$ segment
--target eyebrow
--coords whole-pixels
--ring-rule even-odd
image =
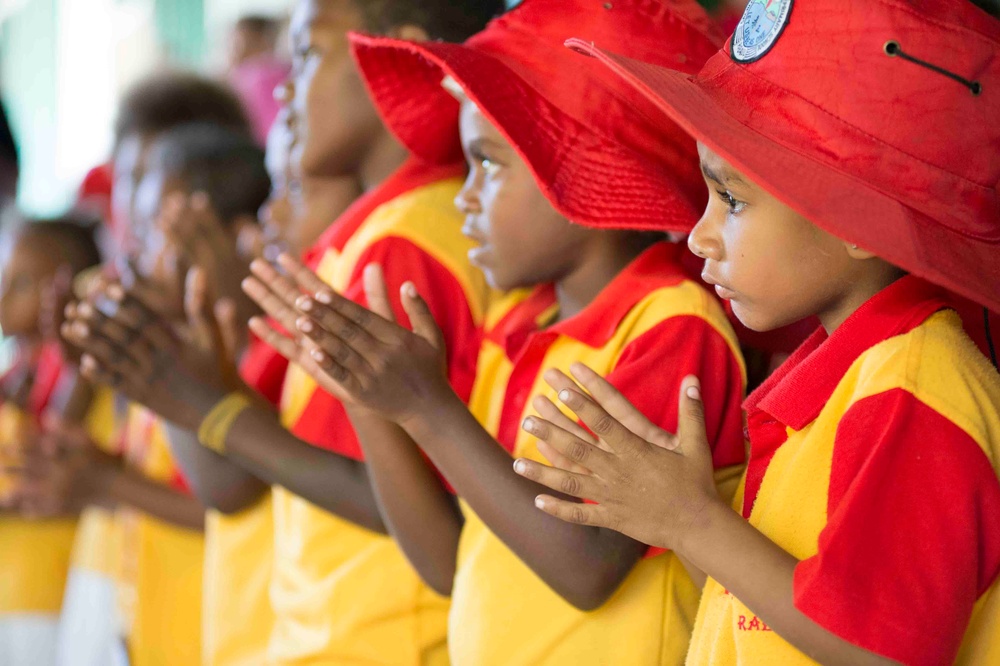
[[[719,173],[703,162],[701,162],[700,167],[702,172],[706,178],[722,185],[746,185],[746,182],[738,173],[728,170],[724,173]]]

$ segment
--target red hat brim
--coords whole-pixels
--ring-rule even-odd
[[[689,183],[679,186],[680,174],[665,161],[633,151],[613,140],[598,135],[548,101],[496,56],[463,45],[441,42],[415,42],[353,34],[351,38],[354,56],[385,124],[409,150],[422,159],[438,162],[462,158],[458,132],[459,103],[440,85],[445,74],[456,80],[468,97],[512,145],[531,170],[538,185],[552,205],[570,221],[589,227],[688,232],[700,215],[704,199]],[[690,151],[674,156],[675,164],[697,164],[692,144]]]
[[[596,58],[645,95],[673,121],[768,192],[825,231],[861,247],[911,273],[952,290],[995,311],[1000,311],[1000,243],[955,231],[854,176],[839,171],[757,132],[733,117],[691,76],[602,50],[580,40],[568,40],[567,47]]]

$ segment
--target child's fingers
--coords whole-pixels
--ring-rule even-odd
[[[539,395],[533,399],[532,404],[540,416],[548,421],[585,441],[594,445],[599,445],[599,442],[588,432],[577,423],[564,414],[547,396]]]
[[[536,446],[541,454],[553,467],[578,474],[584,475],[588,475],[592,474],[591,470],[577,464],[559,452],[559,450],[549,444],[544,440],[537,440]]]
[[[223,358],[232,363],[236,362],[238,354],[240,335],[240,327],[237,318],[237,309],[235,303],[229,299],[219,299],[212,308],[219,330],[222,347]]]
[[[282,274],[266,261],[257,259],[251,263],[251,272],[263,284],[288,306],[292,307],[298,297],[302,295],[302,290],[288,277]]]
[[[583,363],[575,363],[569,368],[574,377],[591,395],[596,402],[614,419],[640,438],[668,449],[673,449],[676,445],[675,438],[651,422],[608,381]]]
[[[332,291],[331,287],[323,281],[311,270],[301,262],[290,254],[286,253],[282,253],[278,258],[278,263],[297,284],[300,290],[315,295],[324,292]]]
[[[336,361],[322,350],[314,347],[309,352],[309,356],[316,369],[323,373],[333,381],[339,390],[333,392],[339,396],[358,396],[363,390],[363,386],[357,375],[350,372],[347,368]]]
[[[541,418],[528,416],[522,423],[522,428],[557,451],[563,458],[598,475],[608,470],[612,454],[602,450],[595,445],[579,438]]]
[[[679,407],[678,448],[683,455],[701,460],[711,465],[711,453],[707,440],[703,401],[702,403],[699,380],[693,376],[686,376],[682,382],[679,398]]]
[[[364,288],[367,302],[370,310],[376,314],[390,321],[396,322],[389,297],[384,275],[380,265],[373,263],[367,265],[364,269],[363,276]]]
[[[601,527],[608,527],[604,508],[596,504],[585,504],[561,499],[545,494],[536,496],[535,503],[536,507],[546,513],[565,522],[582,525]]]
[[[212,327],[205,314],[208,297],[207,290],[207,278],[205,272],[202,268],[195,266],[188,271],[185,281],[184,308],[190,330],[196,345],[203,349],[211,349],[214,345],[214,335]]]
[[[293,362],[297,360],[298,354],[298,348],[294,341],[281,333],[268,324],[264,318],[260,317],[254,317],[249,320],[248,325],[251,331],[261,340],[276,351],[282,356],[288,360]]]
[[[371,370],[367,362],[348,344],[318,325],[310,317],[300,317],[296,323],[296,328],[314,343],[314,348],[322,351],[327,356],[353,374],[358,374]]]
[[[617,453],[636,452],[642,442],[631,432],[611,416],[595,402],[578,391],[570,389],[563,389],[558,394],[559,400],[573,411],[594,434],[610,446],[613,451]],[[599,473],[593,466],[582,463]]]
[[[436,349],[443,351],[445,346],[443,335],[434,318],[426,302],[419,294],[414,283],[408,281],[401,286],[401,299],[404,310],[410,320],[413,332],[422,337]]]
[[[255,277],[247,277],[242,282],[243,292],[263,309],[266,314],[274,319],[289,332],[295,330],[295,322],[299,316],[298,312],[273,292],[259,279]]]
[[[296,303],[297,309],[306,314],[312,321],[355,351],[367,360],[375,353],[380,341],[364,325],[378,318],[375,314],[361,308],[362,313],[358,316],[363,320],[360,324],[342,312],[309,296],[301,296]]]
[[[582,499],[593,499],[601,494],[600,486],[592,475],[580,474],[552,467],[533,461],[521,458],[514,461],[514,470],[519,475],[562,494]]]

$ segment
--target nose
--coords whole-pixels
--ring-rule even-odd
[[[688,236],[688,246],[692,253],[701,258],[706,260],[721,261],[723,257],[723,249],[716,222],[712,213],[712,203],[710,202],[703,215]]]
[[[470,171],[462,187],[455,197],[454,204],[460,212],[468,216],[482,211],[481,202],[479,196],[479,187],[477,182],[477,178],[474,171]]]

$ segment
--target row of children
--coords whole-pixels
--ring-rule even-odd
[[[296,63],[267,152],[274,188],[261,231],[252,215],[265,180],[241,130],[197,125],[118,132],[115,194],[135,242],[121,245],[133,259],[68,306],[62,332],[85,377],[131,402],[121,441],[135,474],[64,424],[19,463],[15,502],[34,514],[59,514],[81,505],[115,507],[130,576],[115,583],[131,604],[124,633],[133,664],[194,664],[201,635],[204,663],[554,664],[989,663],[1000,658],[1000,377],[990,359],[989,310],[1000,310],[997,132],[1000,23],[968,0],[752,1],[729,40],[693,0],[528,0],[481,28],[497,8],[478,2],[405,3],[299,0],[291,24]],[[740,342],[781,350],[804,319],[818,325],[785,363],[742,401],[758,372],[744,363]]]

